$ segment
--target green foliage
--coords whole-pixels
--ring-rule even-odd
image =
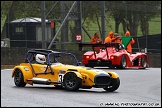
[[[132,34],[133,33],[134,36],[138,35],[137,34],[138,24],[139,26],[140,24],[143,35],[149,34],[148,33],[148,28],[149,30],[148,22],[153,18],[157,17],[161,12],[161,1],[107,1],[105,5],[106,5],[106,7],[110,13],[110,14],[114,19],[116,27],[115,28],[115,32],[118,32],[119,24],[122,22],[124,33],[127,29],[130,30]]]
[[[145,34],[160,34],[161,32],[161,15],[160,18],[161,12],[161,1],[105,1],[106,13],[106,36],[109,31],[115,31],[122,35],[124,34],[124,28],[126,31],[126,27],[122,26],[124,22],[130,29],[130,27],[134,27],[133,22],[135,19],[132,17],[137,16],[138,25],[137,36],[141,36]],[[10,16],[14,16],[12,20],[15,20],[19,18],[28,17],[41,17],[41,1],[1,1],[1,31],[6,18],[7,18],[10,9],[11,11],[12,9]],[[83,1],[81,2],[82,10],[82,23],[91,36],[95,33],[93,32],[99,31],[99,27],[97,22],[97,18],[101,27],[101,2],[99,1]],[[54,1],[47,1],[45,2],[46,8],[46,13],[48,13],[52,8],[55,3],[56,5],[51,12],[47,17],[47,19],[59,19],[60,17],[60,2]],[[67,1],[65,6],[67,12],[74,1],[69,2],[70,1]],[[83,36],[83,41],[88,42],[89,42],[89,38],[82,30]],[[69,25],[69,27],[74,28],[75,26],[74,22],[70,20]],[[56,32],[60,26],[60,22],[57,22],[56,26]],[[71,34],[76,31],[73,29],[74,30],[70,29],[69,35],[73,35]],[[60,41],[60,34],[59,33],[57,37]],[[75,13],[76,7],[71,11]],[[117,27],[115,26],[116,22],[118,24]],[[117,29],[118,27],[118,31],[116,31]],[[158,21],[155,20],[158,19]],[[98,18],[95,17],[97,16]]]
[[[1,20],[4,20],[6,17],[12,4],[12,1],[8,2],[10,1],[1,1]]]

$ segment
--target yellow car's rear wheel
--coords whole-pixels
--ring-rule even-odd
[[[72,72],[68,72],[68,73],[64,75],[63,85],[66,90],[70,90],[73,91],[78,90],[81,86],[82,80],[79,78],[78,78],[76,74]]]
[[[24,82],[24,78],[21,70],[20,69],[16,69],[14,75],[14,82],[16,86],[21,87],[23,87],[27,84]]]

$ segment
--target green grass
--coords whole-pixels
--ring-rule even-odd
[[[161,18],[154,18],[156,19],[152,19],[149,23],[149,33],[150,35],[157,34],[161,34]]]
[[[160,34],[161,34],[161,18],[158,17],[153,19],[149,22],[149,35]],[[112,19],[109,24],[108,22],[106,25],[106,29],[105,27],[106,31],[106,34],[105,34],[107,37],[108,32],[112,30],[113,31],[115,31],[115,23]],[[99,31],[97,24],[91,23],[91,26],[89,30],[87,30],[91,36],[97,31]],[[125,33],[123,33],[122,24],[119,25],[119,30],[118,34],[121,35]],[[88,37],[84,37],[84,35],[87,35],[83,32],[82,31],[83,37],[83,41],[88,42],[89,42],[89,38]],[[140,25],[138,28],[138,31],[137,36],[143,36],[143,35],[140,29]]]
[[[152,19],[149,23],[149,35],[160,34],[161,34],[161,18],[156,18]],[[99,31],[98,26],[97,24],[91,23],[89,29],[86,29],[88,33],[92,36],[93,36],[96,31]],[[107,34],[110,30],[115,31],[115,23],[112,19],[110,22],[111,23],[106,24],[106,34],[105,34],[107,37]],[[90,42],[90,39],[89,38],[83,30],[82,31],[82,42]],[[66,49],[70,49],[77,50],[78,48],[78,46],[76,45],[70,45],[70,44],[68,45],[67,43],[66,48]],[[124,34],[123,31],[121,23],[119,26],[119,32],[117,32],[121,35]],[[142,36],[142,32],[140,30],[140,26],[138,29],[138,34],[136,35],[141,36]],[[61,47],[62,46],[58,46],[57,44],[57,48],[60,49]],[[110,28],[111,26],[112,28],[112,29]],[[86,49],[87,51],[87,48]]]

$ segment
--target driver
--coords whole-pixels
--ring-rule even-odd
[[[40,64],[46,64],[46,59],[45,55],[39,54],[37,54],[36,57],[36,62]]]

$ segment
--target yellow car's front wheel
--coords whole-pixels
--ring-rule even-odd
[[[112,79],[110,85],[106,88],[102,88],[105,90],[109,92],[113,92],[113,91],[117,90],[120,84],[120,80],[119,77],[115,79],[115,78]]]

